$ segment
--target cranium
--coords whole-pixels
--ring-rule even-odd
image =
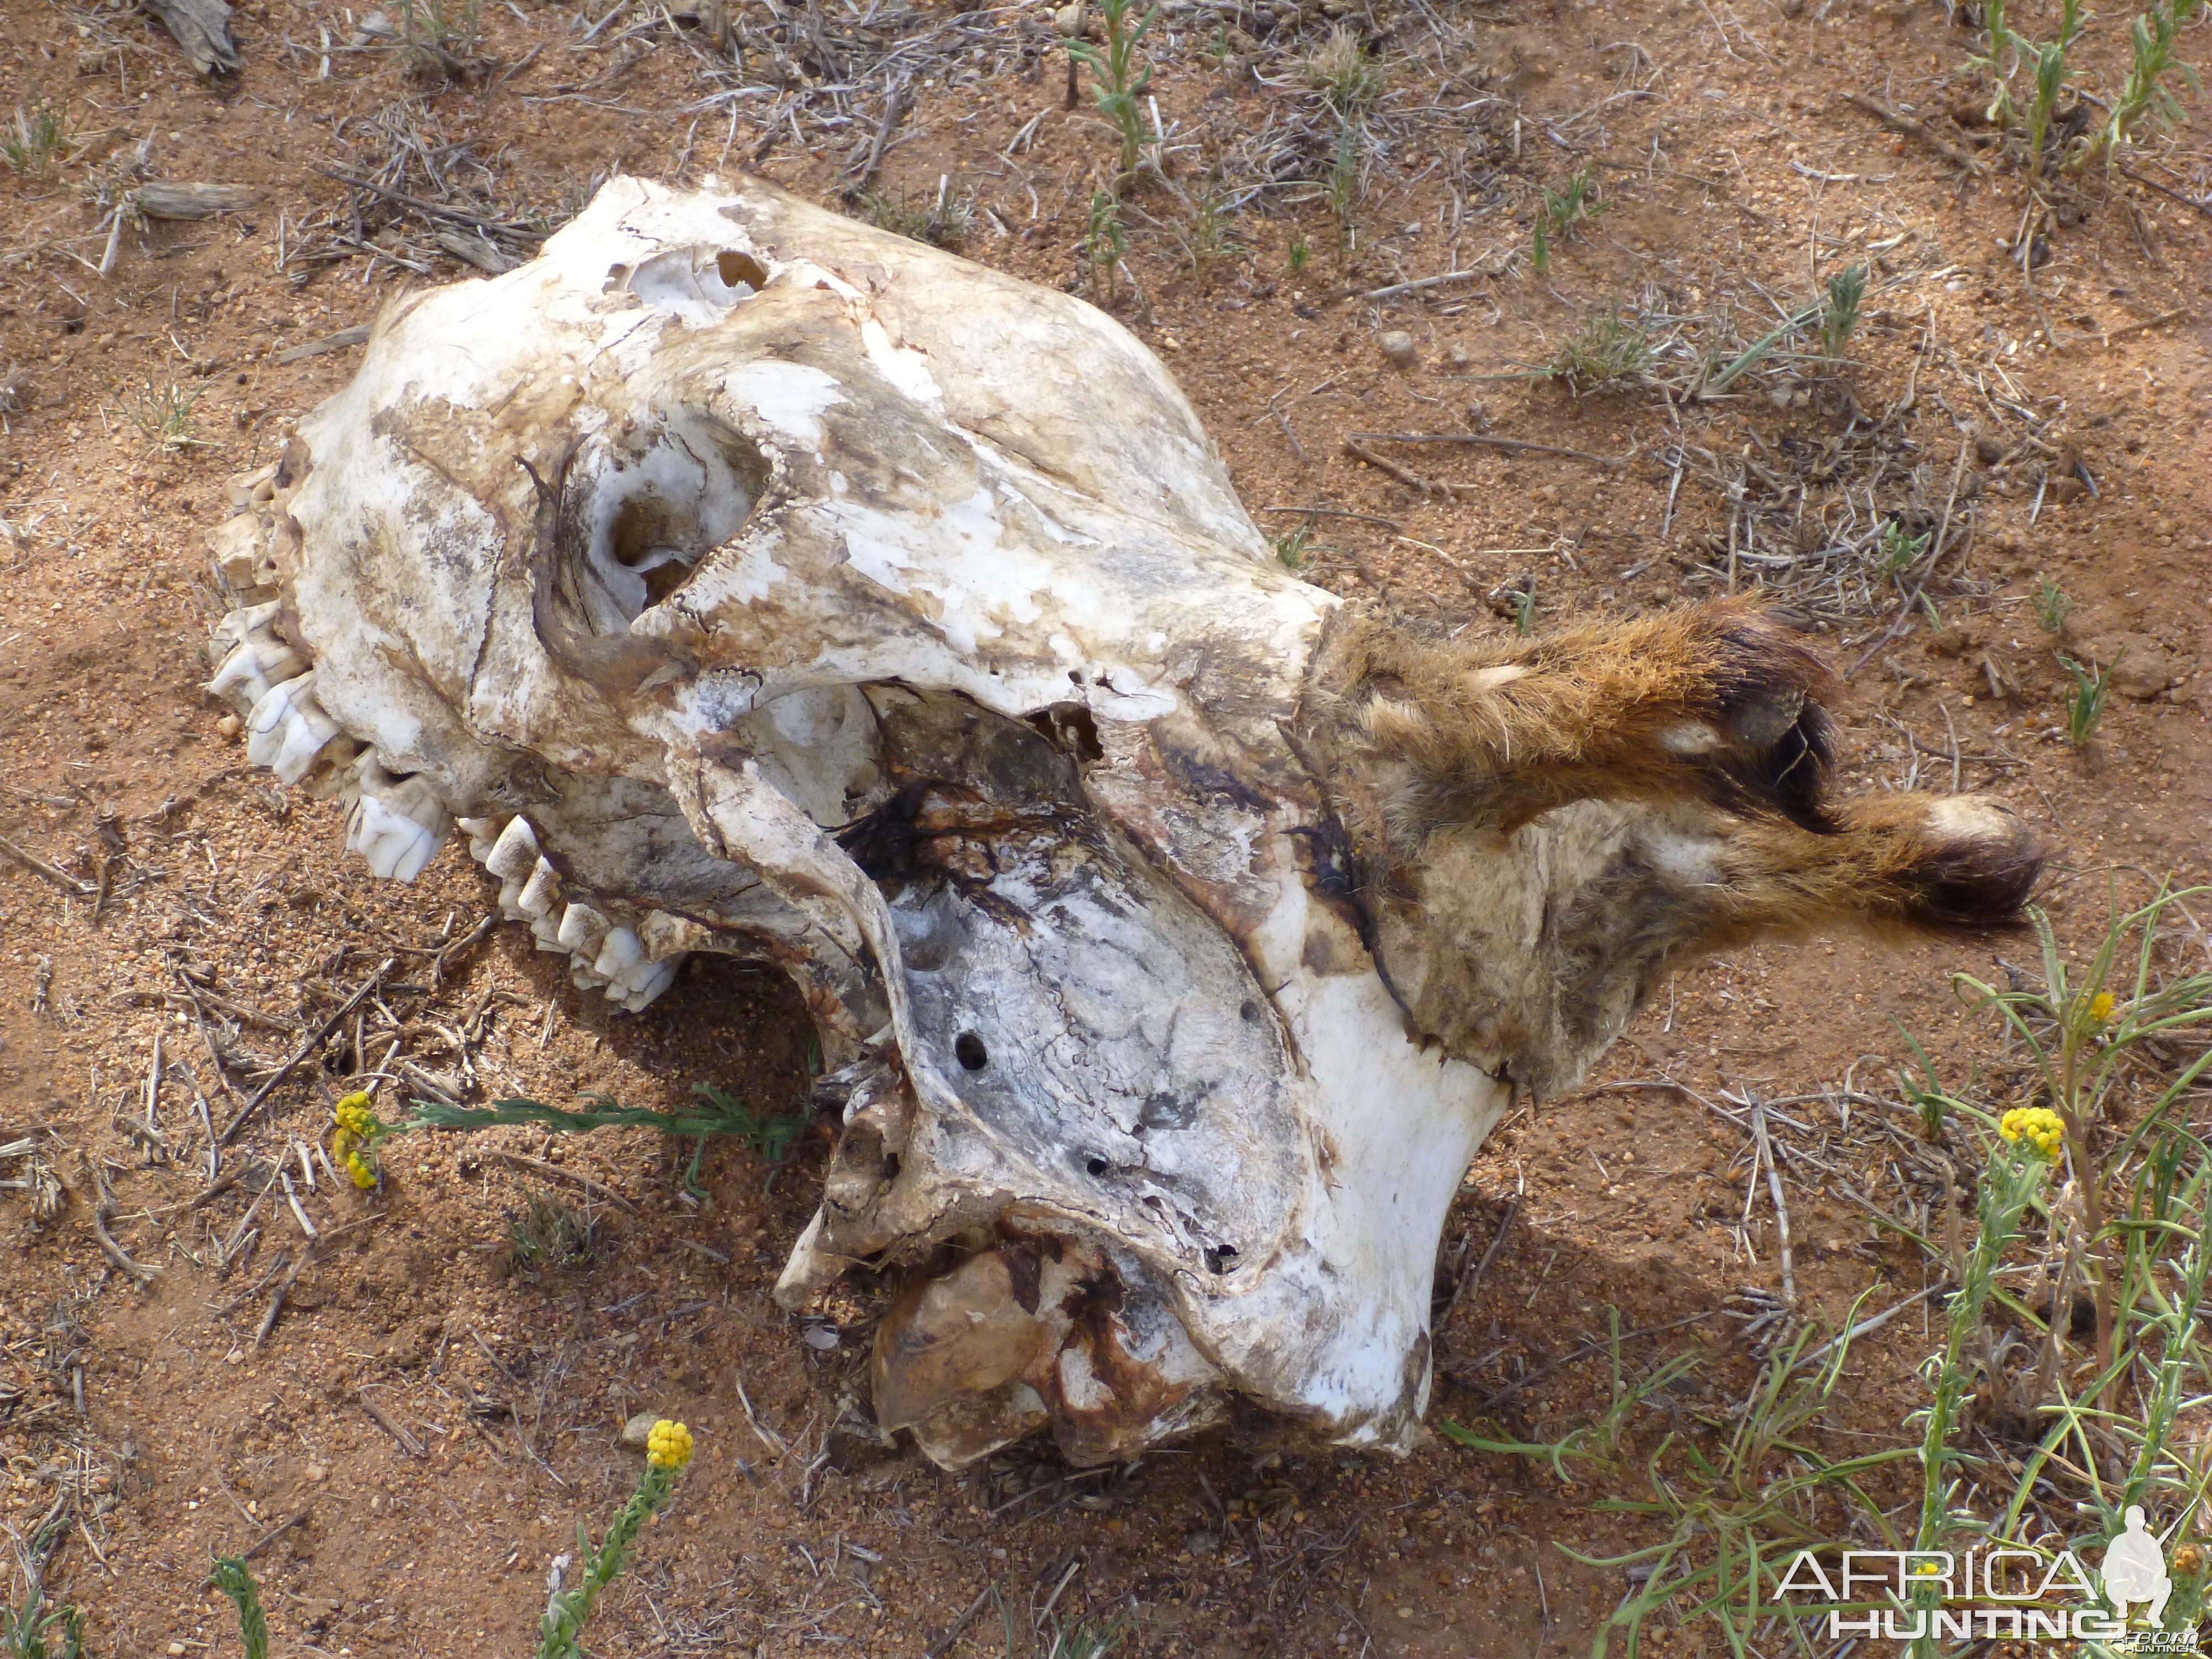
[[[576,984],[641,1009],[692,951],[772,961],[795,978],[818,1025],[842,1135],[778,1296],[799,1307],[855,1262],[908,1275],[875,1341],[877,1413],[950,1466],[1048,1425],[1077,1460],[1112,1459],[1213,1420],[1241,1394],[1340,1443],[1402,1449],[1425,1406],[1431,1266],[1446,1207],[1470,1158],[1514,1092],[1571,1086],[1671,966],[1759,931],[1861,915],[1940,928],[2008,919],[2035,869],[2016,821],[1974,798],[1827,805],[1820,662],[1759,611],[1729,603],[1504,647],[1426,638],[1295,579],[1245,516],[1190,407],[1150,353],[1097,310],[757,186],[691,195],[623,179],[518,270],[404,297],[386,309],[354,382],[314,412],[216,535],[217,560],[240,595],[212,687],[246,714],[249,755],[287,781],[345,794],[350,842],[379,873],[410,880],[456,827],[543,947],[568,954]]]

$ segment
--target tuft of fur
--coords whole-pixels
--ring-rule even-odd
[[[1744,811],[1776,812],[1809,829],[1823,827],[1819,804],[1832,750],[1831,727],[1818,701],[1833,684],[1827,665],[1780,618],[1746,601],[1723,601],[1624,623],[1586,626],[1535,641],[1467,643],[1425,638],[1368,611],[1341,613],[1322,643],[1304,710],[1340,754],[1385,766],[1398,781],[1382,811],[1400,836],[1446,825],[1478,824],[1506,834],[1542,812],[1579,798],[1668,799],[1688,793]]]
[[[1834,684],[1824,663],[1785,623],[1747,601],[1725,601],[1504,647],[1427,640],[1365,612],[1342,618],[1324,641],[1300,713],[1352,854],[1354,901],[1370,919],[1372,947],[1416,1034],[1546,1093],[1571,1085],[1634,1015],[1651,986],[1690,959],[1765,936],[1844,923],[1955,933],[2016,924],[2041,864],[2032,835],[2009,809],[1986,798],[1882,795],[1836,803],[1826,798],[1832,729],[1817,699]]]

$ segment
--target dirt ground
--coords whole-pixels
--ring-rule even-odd
[[[1456,625],[1501,630],[1765,585],[1805,612],[1851,678],[1840,715],[1847,786],[1993,790],[2038,825],[2053,854],[2043,899],[2071,945],[2102,923],[2109,887],[2206,879],[2212,796],[2212,163],[2202,117],[2042,193],[1978,121],[1971,32],[1930,0],[1170,3],[1148,40],[1164,166],[1122,195],[1123,259],[1085,262],[1116,143],[1069,75],[1050,6],[489,3],[445,63],[392,44],[410,14],[254,0],[232,15],[243,69],[210,80],[129,5],[0,0],[0,121],[47,102],[69,128],[52,160],[0,176],[0,1519],[87,1619],[92,1655],[231,1653],[229,1610],[201,1587],[211,1555],[252,1548],[281,1656],[527,1653],[554,1560],[620,1504],[640,1466],[619,1431],[642,1410],[686,1419],[700,1455],[592,1628],[603,1654],[1017,1654],[1121,1620],[1127,1654],[1494,1656],[1582,1652],[1630,1581],[1571,1559],[1650,1541],[1608,1487],[1431,1438],[1404,1462],[1298,1448],[1255,1420],[1116,1470],[1076,1471],[1026,1447],[955,1476],[853,1430],[865,1385],[865,1305],[794,1322],[767,1294],[818,1186],[820,1132],[778,1167],[726,1142],[686,1195],[688,1147],[638,1130],[558,1143],[525,1130],[398,1142],[386,1195],[364,1200],[307,1158],[349,1078],[379,1063],[454,1096],[678,1104],[703,1080],[775,1111],[805,1098],[808,1031],[779,982],[702,958],[643,1016],[612,1016],[495,910],[491,882],[453,844],[412,888],[375,882],[341,849],[337,813],[251,770],[201,685],[216,595],[205,541],[230,477],[276,457],[289,424],[350,375],[361,325],[398,291],[471,274],[433,233],[489,218],[476,258],[521,250],[617,170],[693,183],[749,169],[833,205],[878,144],[876,212],[938,213],[975,259],[1101,299],[1165,360],[1199,407],[1249,504],[1316,581]],[[1680,975],[1582,1093],[1516,1113],[1470,1170],[1439,1264],[1439,1372],[1431,1414],[1528,1441],[1556,1437],[1608,1400],[1608,1308],[1636,1373],[1695,1346],[1705,1357],[1644,1426],[1738,1398],[1754,1369],[1746,1329],[1785,1290],[1773,1211],[1725,1091],[1772,1102],[1792,1218],[1796,1316],[1828,1323],[1923,1291],[1931,1265],[1863,1204],[1940,1235],[1943,1196],[1897,1100],[1910,1031],[1950,1081],[2004,1095],[1989,1026],[1960,1018],[1948,976],[2032,963],[2032,940],[1905,945],[1840,938],[1752,951]],[[1931,1341],[1925,1302],[1859,1343],[1821,1434],[1895,1440]],[[1714,397],[1686,396],[1694,367],[1747,347],[1855,262],[1871,285],[1842,364],[1771,355]],[[1328,201],[1332,126],[1302,63],[1341,27],[1384,77],[1343,214]],[[1640,386],[1528,376],[1618,314],[1653,344]],[[533,1265],[513,1242],[534,1195],[590,1224],[579,1266]],[[2119,669],[2093,744],[2065,740],[2062,653]],[[149,180],[242,186],[230,210],[192,220],[115,214]],[[1601,203],[1533,267],[1530,222],[1584,168]],[[308,1051],[229,1147],[210,1189],[209,1139],[303,1043]],[[1869,562],[1878,522],[1935,539],[1903,579]],[[2118,84],[2120,12],[2085,43],[2089,86]],[[1474,434],[1540,447],[1358,441],[1346,432]],[[309,1042],[387,957],[399,965],[322,1041]],[[2058,635],[2038,620],[2041,580],[2072,600]],[[1848,94],[1931,123],[1908,133]]]

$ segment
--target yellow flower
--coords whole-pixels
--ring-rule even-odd
[[[669,1419],[660,1419],[653,1425],[647,1438],[648,1460],[653,1467],[669,1469],[680,1469],[690,1460],[693,1449],[693,1437],[685,1425]]]
[[[334,1118],[343,1129],[363,1139],[368,1139],[375,1122],[370,1106],[372,1098],[368,1093],[358,1091],[343,1097],[333,1109]]]
[[[2100,992],[2092,999],[2088,1012],[2093,1025],[2100,1027],[2111,1022],[2118,1005],[2115,997],[2110,992]]]
[[[1999,1124],[1999,1133],[2005,1140],[2017,1144],[2023,1141],[2045,1158],[2057,1158],[2064,1139],[2064,1125],[2058,1115],[2046,1108],[2015,1108],[2005,1113]]]
[[[344,1158],[346,1167],[354,1183],[359,1189],[368,1190],[376,1185],[376,1176],[358,1152],[349,1152]]]

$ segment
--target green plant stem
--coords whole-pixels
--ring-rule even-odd
[[[622,1572],[629,1549],[646,1521],[668,1499],[678,1471],[649,1464],[638,1489],[615,1518],[602,1545],[593,1553],[580,1522],[579,1551],[590,1558],[575,1587],[554,1593],[542,1618],[538,1659],[576,1659],[581,1651],[577,1641],[601,1592]]]

